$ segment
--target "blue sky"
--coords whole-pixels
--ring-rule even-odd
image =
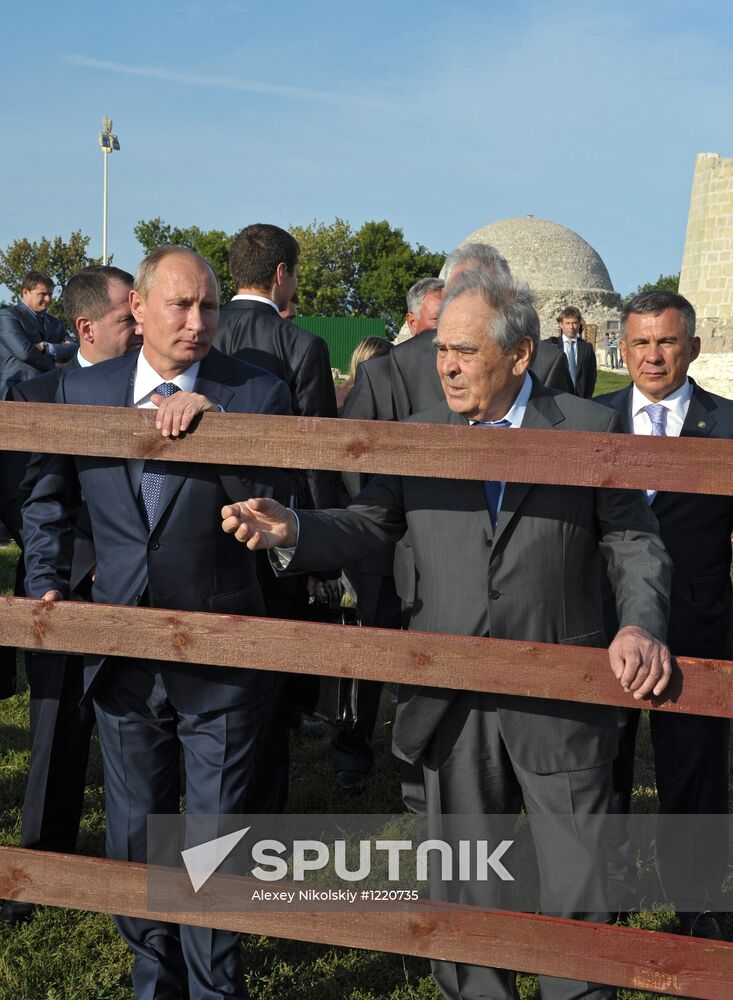
[[[160,216],[169,223],[235,231],[256,220],[288,225],[345,218],[356,228],[365,220],[385,218],[402,227],[409,241],[448,251],[476,228],[502,218],[530,213],[574,228],[599,251],[621,293],[680,267],[694,159],[698,151],[733,156],[733,19],[728,2],[569,3],[479,0],[373,0],[368,4],[246,0],[52,4],[39,0],[31,13],[6,4],[3,19],[0,191],[0,247],[21,236],[64,235],[77,228],[92,236],[92,251],[101,253],[102,156],[96,141],[103,114],[112,118],[123,149],[110,160],[110,248],[119,264],[133,270],[141,253],[131,230],[139,219]]]

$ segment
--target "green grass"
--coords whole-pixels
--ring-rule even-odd
[[[130,952],[120,939],[109,916],[43,906],[30,924],[13,929],[0,924],[0,1000],[132,1000]],[[242,939],[243,959],[253,1000],[441,1000],[426,961],[402,956],[308,944],[248,935]],[[329,748],[326,736],[292,737],[291,813],[392,813],[401,811],[398,768],[390,753],[391,723],[389,706],[382,712],[374,737],[376,765],[366,796],[355,799],[338,794],[332,779]],[[19,844],[20,816],[29,752],[27,723],[28,694],[22,682],[17,696],[0,703],[0,843]],[[79,846],[80,853],[101,856],[104,843],[102,771],[97,742],[93,742]],[[636,812],[653,812],[656,806],[647,724],[640,730],[638,780],[633,801]],[[674,930],[675,919],[671,912],[635,915],[633,925],[660,930]],[[0,548],[0,585],[7,591],[12,585],[15,547]],[[536,976],[520,976],[520,1000],[535,1000],[539,996]],[[652,994],[621,990],[621,1000],[642,1000]],[[733,922],[726,914],[723,928],[733,940]]]
[[[596,386],[594,392],[594,396],[598,396],[603,394],[612,392],[623,388],[629,384],[631,380],[626,371],[624,369],[623,373],[607,371],[599,369],[597,375]]]

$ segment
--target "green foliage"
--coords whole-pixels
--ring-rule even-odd
[[[298,286],[299,312],[304,315],[321,316],[345,316],[351,314],[357,270],[357,237],[347,222],[338,218],[330,225],[314,221],[306,227],[291,227],[291,232],[300,245],[299,281]]]
[[[406,309],[405,297],[410,286],[420,278],[437,275],[444,261],[445,254],[431,252],[421,245],[414,248],[406,241],[401,229],[391,227],[387,221],[368,221],[356,233],[344,219],[336,218],[333,223],[327,224],[314,221],[306,226],[293,226],[290,230],[300,245],[299,287],[299,311],[302,315],[384,317],[394,332],[402,325]],[[229,271],[229,253],[233,237],[219,230],[203,231],[196,225],[183,228],[172,226],[158,218],[138,222],[133,231],[146,254],[165,244],[183,245],[195,250],[207,259],[220,279],[222,304],[236,292]]]
[[[145,255],[164,245],[180,245],[196,251],[207,260],[219,278],[222,304],[230,300],[236,290],[231,279],[229,268],[229,253],[233,237],[220,230],[211,230],[205,231],[194,225],[185,228],[173,227],[158,217],[150,220],[140,220],[134,228],[134,234],[142,247]]]
[[[49,310],[55,316],[63,319],[63,311],[57,297],[71,276],[87,265],[101,263],[101,258],[92,258],[87,252],[91,237],[85,235],[79,230],[75,230],[67,239],[57,236],[50,238],[42,237],[40,241],[33,242],[24,237],[11,242],[5,250],[0,250],[0,283],[5,284],[19,299],[23,275],[33,268],[47,273],[55,281],[57,298],[53,301]]]
[[[660,274],[655,282],[643,284],[638,286],[635,291],[631,293],[625,298],[624,302],[628,302],[631,298],[640,293],[657,290],[662,291],[669,291],[677,293],[679,289],[680,272],[676,274],[666,275]]]
[[[366,222],[356,233],[345,220],[337,219],[329,225],[314,222],[306,227],[292,227],[291,231],[300,244],[299,311],[306,315],[385,317],[391,329],[396,332],[404,320],[407,290],[416,281],[424,277],[438,275],[446,255],[431,252],[421,245],[414,248],[407,242],[401,229],[392,227],[386,220]]]

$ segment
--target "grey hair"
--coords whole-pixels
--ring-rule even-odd
[[[440,316],[452,302],[467,294],[476,293],[494,314],[487,333],[504,354],[509,354],[524,338],[530,338],[535,352],[540,338],[540,321],[528,286],[501,277],[497,280],[478,270],[462,271],[450,285],[443,302]]]
[[[140,263],[137,269],[133,287],[140,295],[143,300],[147,300],[154,283],[157,270],[161,262],[169,256],[180,255],[191,257],[208,268],[214,277],[217,291],[217,299],[220,295],[220,285],[218,276],[207,260],[197,252],[187,247],[173,244],[159,247],[144,258]]]
[[[407,294],[407,312],[417,316],[427,295],[441,293],[445,287],[445,283],[441,278],[426,277],[412,285]]]
[[[659,315],[667,309],[671,308],[677,310],[681,315],[686,335],[690,340],[695,336],[696,322],[696,312],[691,303],[683,296],[675,292],[660,290],[650,290],[638,294],[628,301],[622,310],[621,327],[622,337],[626,340],[626,327],[629,316],[633,314],[648,314]]]
[[[442,272],[447,287],[451,279],[451,276],[455,268],[460,265],[461,269],[481,271],[490,278],[505,282],[512,282],[512,276],[508,262],[495,247],[487,244],[475,242],[469,242],[461,245],[447,256]]]

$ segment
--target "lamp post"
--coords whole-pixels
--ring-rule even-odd
[[[107,216],[108,194],[108,156],[114,150],[119,150],[120,146],[117,136],[112,133],[112,120],[103,116],[102,122],[103,128],[99,135],[99,144],[103,153],[104,170],[103,193],[103,264],[107,265],[108,260],[107,247]]]

